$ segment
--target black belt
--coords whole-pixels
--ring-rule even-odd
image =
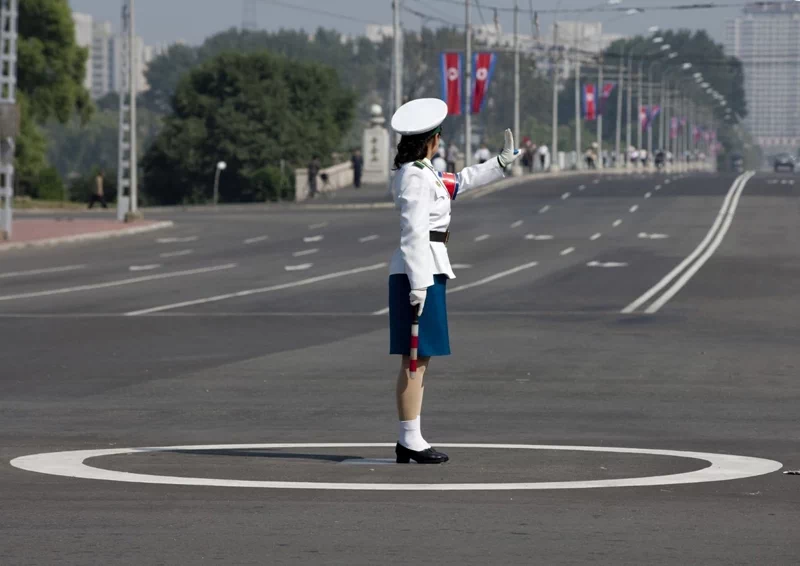
[[[450,236],[450,231],[442,232],[434,231],[430,231],[430,241],[435,242],[444,243],[445,245],[449,242]]]

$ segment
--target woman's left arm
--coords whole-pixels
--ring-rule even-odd
[[[458,194],[486,185],[504,178],[504,170],[521,156],[520,150],[515,148],[514,143],[513,135],[510,129],[505,131],[505,143],[504,148],[500,155],[482,164],[476,165],[463,169],[457,176]]]

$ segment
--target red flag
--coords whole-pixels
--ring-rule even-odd
[[[649,116],[648,107],[644,105],[641,105],[639,111],[639,116],[640,128],[643,130],[647,129],[649,122]]]
[[[475,53],[473,60],[474,72],[474,89],[472,101],[472,114],[479,114],[486,102],[488,89],[492,78],[496,61],[496,55],[492,53],[484,53]]]
[[[586,120],[591,121],[596,119],[597,115],[596,95],[595,90],[595,85],[591,83],[584,85],[583,93],[584,111],[584,116]]]
[[[448,113],[452,116],[457,116],[461,115],[461,100],[463,69],[462,57],[461,53],[445,52],[441,55],[442,89],[442,98],[448,105]]]
[[[605,83],[602,87],[602,92],[600,98],[598,112],[599,115],[604,115],[606,104],[612,93],[615,87],[615,83]]]

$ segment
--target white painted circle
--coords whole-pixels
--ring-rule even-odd
[[[200,445],[68,451],[47,453],[18,457],[10,462],[12,466],[23,470],[57,476],[145,484],[286,489],[388,491],[474,491],[580,489],[614,487],[633,487],[688,484],[741,479],[775,472],[783,466],[780,462],[744,456],[681,451],[608,447],[510,444],[439,444],[443,448],[572,451],[651,455],[703,460],[711,463],[708,467],[691,472],[649,477],[582,481],[510,483],[440,483],[436,484],[342,483],[240,480],[163,476],[106,470],[89,466],[84,463],[86,459],[106,456],[143,453],[198,450],[231,450],[309,448],[393,448],[395,444],[385,443],[272,443],[264,444]]]

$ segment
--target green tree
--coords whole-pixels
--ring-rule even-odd
[[[284,184],[275,181],[275,170],[282,160],[292,166],[304,165],[315,153],[325,158],[335,150],[349,127],[353,116],[354,97],[351,91],[341,86],[335,71],[317,64],[296,62],[267,52],[247,54],[228,52],[211,59],[183,78],[173,98],[173,114],[165,120],[163,129],[144,159],[144,191],[149,202],[167,204],[204,201],[210,197],[216,163],[223,159],[228,165],[220,184],[220,194],[223,201],[254,201],[272,198]]]
[[[67,0],[23,0],[19,5],[19,30],[17,75],[18,95],[21,112],[21,132],[18,141],[16,161],[18,173],[17,178],[22,191],[35,196],[40,174],[46,175],[44,181],[49,179],[50,173],[46,171],[46,144],[43,136],[37,125],[51,118],[66,123],[76,111],[85,121],[91,115],[92,107],[88,93],[83,86],[88,51],[77,45],[71,11]]]

